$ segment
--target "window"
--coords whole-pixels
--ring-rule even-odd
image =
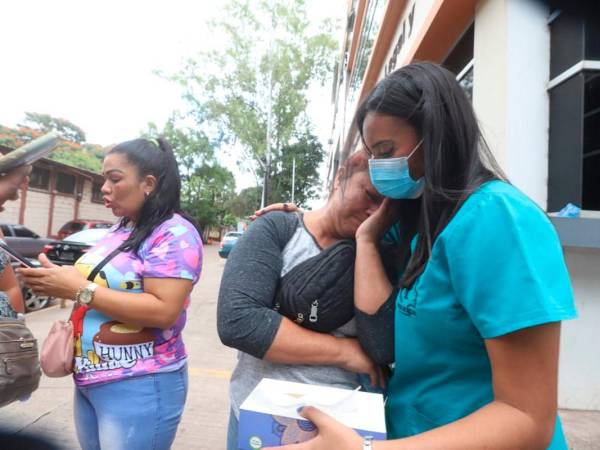
[[[367,4],[358,46],[357,49],[350,84],[349,105],[354,104],[359,93],[378,32],[382,22],[387,2],[386,0],[370,0]]]
[[[458,77],[457,75],[457,80],[471,102],[473,97],[473,85],[474,69],[474,65],[472,61]]]
[[[14,234],[16,237],[29,238],[39,238],[39,236],[35,233],[27,228],[23,226],[19,226],[15,225],[13,228]]]
[[[7,225],[0,225],[0,229],[5,237],[10,236],[12,236],[12,233],[9,226]]]
[[[584,75],[584,118],[583,133],[584,137],[583,144],[583,164],[582,187],[582,205],[583,209],[594,210],[600,210],[600,71],[596,72],[589,72]]]
[[[100,183],[94,182],[92,186],[92,199],[91,197],[92,202],[101,203],[103,203],[103,195],[101,191],[102,185],[102,183]]]
[[[442,65],[449,70],[456,74],[457,80],[469,98],[472,100],[473,86],[474,62],[474,24],[472,24],[463,34],[443,61]]]
[[[570,2],[566,0],[554,0],[551,5],[550,24],[550,37],[551,47],[549,95],[550,103],[548,211],[557,211],[570,202],[587,210],[600,210],[600,3],[594,1]]]
[[[76,177],[73,175],[61,172],[57,173],[56,186],[56,190],[61,193],[68,194],[74,194],[75,190],[76,182]]]
[[[34,166],[31,173],[30,177],[29,186],[32,188],[47,190],[49,189],[50,175],[50,170],[45,168],[37,167]]]

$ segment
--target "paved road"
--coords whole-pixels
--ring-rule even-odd
[[[235,362],[235,352],[221,345],[217,335],[215,318],[218,290],[224,262],[217,254],[217,246],[206,246],[205,264],[202,278],[194,290],[184,337],[189,356],[189,391],[185,411],[172,449],[206,449],[216,450],[224,448],[228,413],[228,381]],[[39,388],[27,402],[14,403],[0,410],[0,423],[4,429],[45,435],[60,442],[65,450],[79,449],[72,418],[73,412],[72,403],[73,385],[70,377],[54,379],[43,377]],[[42,340],[55,320],[64,319],[70,310],[55,306],[28,315],[28,324],[38,339]]]
[[[184,337],[189,354],[190,386],[185,410],[173,448],[175,450],[217,450],[224,449],[228,412],[228,380],[235,361],[235,352],[221,345],[217,337],[215,319],[217,295],[224,262],[217,256],[217,246],[208,246],[206,250],[204,271],[200,282],[194,290]],[[72,419],[72,382],[70,378],[51,379],[43,377],[40,387],[28,402],[18,402],[0,409],[0,425],[14,432],[29,432],[46,435],[61,442],[65,450],[79,449]],[[566,432],[573,450],[600,450],[600,412],[560,411]],[[28,324],[38,338],[43,339],[54,321],[68,316],[68,310],[53,307],[28,315]]]

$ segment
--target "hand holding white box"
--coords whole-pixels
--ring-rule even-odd
[[[268,446],[277,446],[309,440],[316,435],[317,431],[313,424],[299,415],[297,409],[304,406],[315,406],[350,428],[365,436],[369,435],[377,439],[385,439],[386,433],[383,398],[381,394],[370,393],[270,379],[264,378],[241,406],[238,439],[238,449],[243,450],[256,450]]]

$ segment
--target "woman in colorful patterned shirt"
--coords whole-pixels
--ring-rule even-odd
[[[168,143],[163,140],[136,139],[117,145],[106,156],[103,165],[104,183],[102,190],[105,206],[121,219],[98,243],[79,259],[74,267],[53,265],[41,254],[40,260],[45,268],[21,270],[33,292],[77,300],[72,317],[74,324],[76,343],[74,363],[75,395],[75,419],[79,442],[84,450],[101,449],[169,449],[172,443],[183,411],[188,386],[186,353],[181,334],[184,325],[191,292],[200,275],[202,262],[202,242],[196,225],[180,209],[180,179],[175,159]],[[106,262],[91,283],[87,278],[101,262]]]

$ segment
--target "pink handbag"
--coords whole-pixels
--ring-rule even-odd
[[[41,351],[40,362],[41,367],[45,375],[49,377],[62,377],[71,374],[73,370],[74,338],[72,322],[59,320],[54,323],[48,335],[44,341]]]
[[[41,367],[45,375],[49,377],[62,377],[73,373],[74,339],[74,328],[72,320],[65,321],[59,320],[54,323],[42,346],[40,360]],[[120,247],[117,247],[99,263],[97,264],[87,277],[88,281],[93,281],[97,275],[107,262],[121,252]],[[76,313],[77,304],[75,304],[71,315],[72,319]],[[78,337],[80,337],[80,325],[78,325]],[[76,323],[83,320],[82,315]],[[83,307],[84,314],[88,307]]]

